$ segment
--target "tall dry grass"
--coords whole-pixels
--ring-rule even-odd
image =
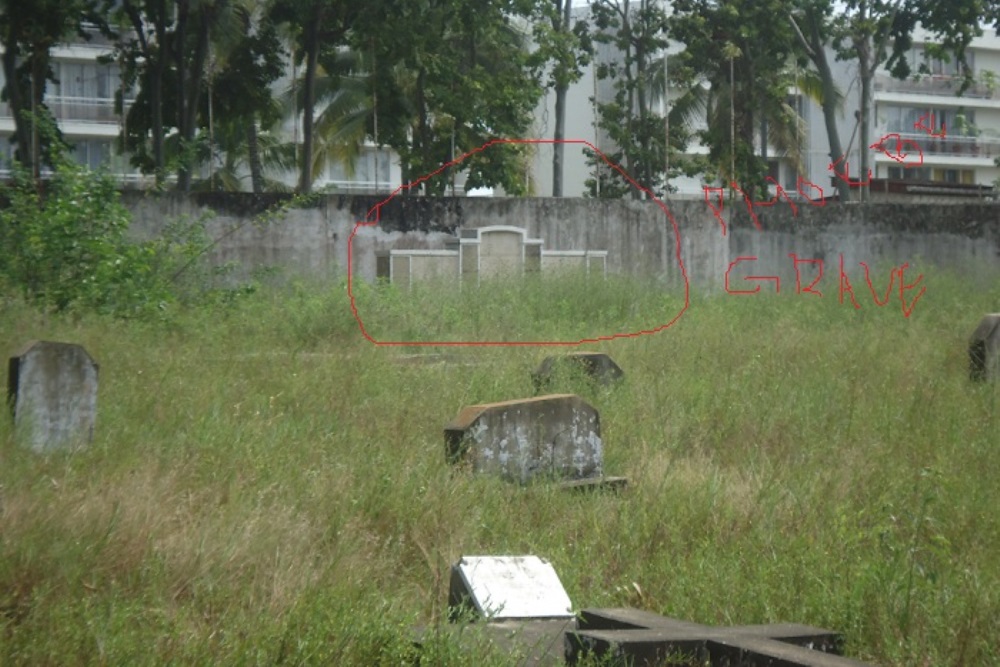
[[[445,463],[442,427],[465,405],[532,395],[530,372],[549,349],[475,348],[453,351],[460,363],[399,364],[402,349],[374,347],[359,335],[342,286],[297,286],[266,292],[231,308],[185,313],[167,324],[118,323],[96,317],[50,318],[8,298],[1,306],[0,346],[10,354],[31,338],[80,342],[102,363],[98,426],[94,442],[86,450],[41,458],[15,445],[9,415],[0,416],[0,664],[399,664],[412,658],[410,627],[443,621],[448,567],[462,554],[536,553],[552,560],[577,606],[628,605],[711,624],[793,621],[842,630],[850,655],[882,665],[1000,663],[1000,519],[999,389],[967,381],[966,341],[982,313],[998,309],[1000,285],[927,275],[928,292],[909,319],[896,307],[852,309],[831,298],[698,296],[676,326],[659,334],[593,345],[612,354],[627,373],[626,383],[611,392],[572,379],[556,389],[580,392],[601,410],[608,473],[628,475],[631,486],[623,495],[578,495],[457,474]],[[613,281],[607,285],[509,286],[492,294],[366,292],[363,297],[385,335],[563,336],[645,321],[652,310],[675,308],[679,297],[647,284]],[[430,647],[434,664],[515,664],[518,657],[484,651],[473,656],[442,639]]]

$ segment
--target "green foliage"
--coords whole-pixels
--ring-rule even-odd
[[[168,288],[152,270],[158,251],[153,244],[134,244],[125,237],[130,221],[128,212],[120,203],[116,183],[110,175],[90,171],[61,156],[56,159],[56,168],[50,180],[37,184],[23,168],[15,168],[13,182],[0,190],[8,205],[0,211],[0,242],[6,250],[0,258],[0,271],[9,286],[19,288],[27,299],[44,307],[62,310],[74,306],[122,315],[141,313],[170,299]]]
[[[661,4],[647,0],[594,0],[591,4],[593,23],[591,38],[595,43],[610,45],[620,57],[601,62],[597,69],[597,78],[611,80],[614,90],[614,100],[598,104],[598,126],[611,140],[617,151],[608,157],[619,165],[640,185],[660,195],[664,194],[667,144],[665,119],[653,111],[656,91],[664,95],[665,86],[654,86],[654,79],[662,74],[662,53],[666,47],[667,16]],[[591,158],[591,164],[599,165],[600,188],[594,181],[588,181],[591,196],[612,197],[623,196],[629,192],[635,198],[642,196],[640,191],[630,185],[614,170]],[[671,149],[680,148],[672,142]]]
[[[0,287],[18,292],[30,303],[52,311],[96,312],[122,318],[163,316],[172,304],[218,303],[253,291],[254,283],[235,283],[225,278],[230,267],[210,267],[204,255],[213,245],[207,234],[204,220],[172,220],[158,237],[140,242],[129,236],[130,214],[121,202],[115,177],[103,171],[92,171],[74,162],[60,150],[55,152],[55,169],[46,181],[34,181],[25,169],[15,165],[12,183],[0,185],[0,195],[7,205],[0,209],[0,245],[6,249],[0,257]]]
[[[367,16],[356,46],[374,53],[374,92],[379,102],[379,140],[398,152],[405,182],[414,181],[438,169],[444,164],[497,138],[522,138],[528,135],[542,88],[536,60],[526,49],[526,35],[516,22],[516,12],[528,10],[498,1],[449,0],[438,3],[413,3],[379,2]],[[524,194],[527,153],[521,146],[500,145],[479,153],[424,184],[429,194],[444,194],[453,172],[469,171],[468,187],[501,186],[510,194]]]

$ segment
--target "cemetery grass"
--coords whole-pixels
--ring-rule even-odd
[[[623,494],[566,494],[544,483],[521,487],[456,471],[445,463],[442,428],[465,405],[531,396],[530,372],[551,348],[471,348],[451,350],[447,363],[398,363],[399,356],[428,349],[376,347],[360,336],[342,286],[294,285],[267,290],[229,307],[178,313],[167,322],[121,322],[90,315],[47,316],[15,299],[0,300],[0,342],[9,357],[30,338],[82,343],[101,365],[97,435],[87,450],[41,457],[15,445],[10,414],[0,416],[0,664],[407,664],[413,660],[412,627],[444,624],[449,566],[463,554],[537,554],[551,560],[577,606],[631,606],[710,625],[794,621],[843,631],[848,655],[883,666],[1000,664],[1000,484],[1000,389],[967,381],[966,339],[984,313],[997,310],[1000,288],[995,280],[976,285],[944,274],[929,274],[927,292],[907,319],[897,304],[855,310],[835,297],[693,295],[689,310],[675,326],[659,334],[590,345],[610,353],[627,373],[624,384],[610,391],[564,376],[554,389],[581,393],[601,411],[607,473],[630,477]],[[484,305],[474,333],[500,338],[528,330],[559,339],[576,336],[592,288],[583,283],[564,297],[570,307],[523,303],[492,318]],[[445,336],[457,331],[452,294],[424,293],[416,310],[399,294],[379,307],[385,335]],[[616,281],[599,311],[584,313],[603,328],[658,306],[674,313],[683,296]],[[443,636],[426,642],[426,665],[518,665],[518,656],[459,646]]]

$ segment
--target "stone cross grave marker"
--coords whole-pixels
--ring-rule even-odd
[[[444,428],[447,459],[453,463],[465,462],[477,473],[487,473],[524,484],[538,477],[565,480],[598,479],[602,477],[603,453],[599,416],[598,411],[578,396],[570,394],[553,394],[534,398],[470,406],[466,408]]]
[[[601,386],[608,387],[624,379],[624,372],[612,358],[605,353],[589,351],[577,351],[559,355],[546,357],[532,374],[532,378],[536,391],[541,391],[550,386],[561,369],[576,370],[582,371],[585,375]]]
[[[995,381],[1000,380],[1000,312],[984,316],[971,337],[969,345],[970,375],[971,380],[988,381]]]
[[[91,440],[96,419],[98,380],[98,365],[81,345],[54,342],[32,341],[8,361],[8,400],[14,416],[15,429],[18,439],[28,444],[34,452],[43,453],[86,444]]]
[[[567,631],[565,638],[566,663],[574,665],[586,654],[609,657],[615,665],[621,662],[637,667],[669,665],[679,667],[725,666],[754,667],[776,666],[789,667],[860,667],[866,664],[838,655],[843,640],[839,633],[800,624],[778,624],[725,627],[714,627],[667,618],[648,612],[632,609],[586,609],[578,614],[576,631]]]

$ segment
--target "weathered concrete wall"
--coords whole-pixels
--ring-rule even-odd
[[[795,285],[791,253],[803,258],[822,258],[833,283],[841,254],[848,270],[857,272],[859,262],[867,262],[876,273],[907,261],[917,271],[930,264],[963,271],[983,272],[1000,269],[1000,204],[828,204],[822,208],[800,203],[796,212],[786,203],[756,209],[764,232],[757,231],[742,202],[723,211],[727,234],[704,201],[672,201],[668,206],[679,230],[680,250],[688,277],[694,288],[721,289],[728,265],[739,256],[756,256],[753,275],[780,275],[784,284]],[[544,239],[546,249],[608,249],[608,271],[652,275],[676,285],[681,281],[674,230],[665,213],[652,201],[531,198],[439,198],[397,197],[381,208],[378,225],[358,228],[353,244],[352,264],[355,275],[371,280],[376,276],[375,251],[396,248],[441,249],[458,228],[505,225],[524,226],[531,237]],[[356,223],[369,220],[368,213],[381,200],[363,196],[328,196],[308,208],[292,210],[284,219],[263,226],[253,224],[254,218],[282,199],[278,194],[264,197],[245,194],[162,195],[129,193],[124,201],[135,213],[135,230],[138,235],[156,234],[169,220],[182,216],[197,217],[214,210],[208,232],[219,240],[212,257],[219,262],[235,261],[248,270],[262,266],[281,266],[287,273],[326,277],[346,272],[350,238]]]

